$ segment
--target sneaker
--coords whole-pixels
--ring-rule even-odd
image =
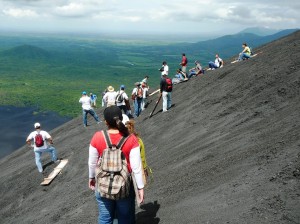
[[[97,124],[103,123],[102,122],[102,121],[98,121]]]

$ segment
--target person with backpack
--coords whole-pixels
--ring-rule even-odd
[[[243,43],[242,46],[244,48],[243,50],[239,55],[238,61],[243,61],[241,60],[249,59],[251,56],[251,50],[246,43]]]
[[[108,107],[114,105],[116,105],[116,98],[117,94],[113,87],[111,86],[110,85],[107,89],[108,91],[103,97],[106,103],[107,108]]]
[[[209,69],[207,70],[213,70],[218,68],[222,68],[224,66],[224,62],[219,56],[219,54],[216,54],[215,57],[216,58],[215,61],[216,62],[210,61],[208,65],[209,65]]]
[[[132,94],[132,99],[134,102],[134,113],[137,118],[140,114],[142,110],[142,104],[141,106],[143,99],[143,89],[140,82],[136,82],[135,85],[136,87],[133,89]]]
[[[51,160],[54,162],[61,161],[57,159],[57,154],[56,149],[52,146],[53,142],[52,138],[49,133],[43,130],[41,130],[41,126],[39,122],[34,124],[35,131],[31,132],[28,137],[27,136],[26,142],[29,146],[33,148],[35,156],[35,161],[39,172],[41,173],[43,172],[43,168],[41,158],[42,153],[47,152],[51,154]]]
[[[163,76],[160,83],[160,92],[162,96],[163,102],[163,112],[164,112],[168,111],[171,107],[171,98],[172,86],[173,88],[172,80],[166,75],[168,74],[163,74]]]
[[[148,91],[149,93],[149,88],[145,82],[142,82],[141,87],[142,85],[143,92],[143,96],[141,106],[141,111],[145,110],[145,108],[147,107],[148,101],[147,103],[147,98],[149,94]]]
[[[84,127],[87,127],[87,115],[88,113],[93,116],[97,123],[98,125],[101,122],[99,118],[93,109],[91,105],[91,100],[90,98],[85,91],[82,92],[82,96],[79,100],[79,104],[80,102],[82,105],[82,109],[83,121]]]
[[[88,165],[89,169],[89,179],[88,184],[90,189],[95,191],[96,200],[98,204],[99,215],[98,218],[98,223],[105,224],[111,224],[114,218],[117,218],[119,224],[129,223],[134,223],[133,216],[133,210],[132,202],[135,196],[132,178],[134,178],[138,189],[138,197],[141,204],[144,200],[144,186],[142,174],[142,167],[140,151],[138,140],[135,135],[130,135],[129,131],[122,122],[122,111],[116,106],[106,107],[103,113],[108,130],[100,131],[96,132],[90,141]]]
[[[119,91],[117,91],[116,101],[116,105],[121,109],[121,112],[123,109],[124,114],[126,114],[127,116],[128,110],[127,105],[129,104],[125,102],[129,100],[128,96],[125,91],[125,85],[121,85]]]

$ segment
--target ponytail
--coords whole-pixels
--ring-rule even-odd
[[[129,132],[125,125],[123,124],[122,120],[119,119],[119,117],[114,117],[113,119],[115,120],[116,128],[120,131],[118,132],[122,132],[120,133],[125,137],[129,136],[130,133]]]

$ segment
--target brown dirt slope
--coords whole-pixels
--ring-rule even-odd
[[[146,146],[148,162],[154,172],[154,182],[146,189],[146,202],[142,209],[137,210],[137,223],[296,223],[300,223],[300,115],[300,31],[289,36],[273,42],[255,50],[264,52],[253,59],[234,64],[227,63],[224,68],[208,72],[203,76],[175,86],[172,96],[174,107],[166,113],[156,112],[152,118],[148,118],[155,101],[155,96],[143,115],[137,119],[137,126]],[[97,215],[97,207],[92,193],[87,186],[88,173],[87,164],[89,139],[99,127],[92,119],[88,128],[84,130],[81,118],[77,118],[56,129],[52,132],[60,157],[69,158],[69,163],[49,187],[39,186],[41,180],[34,163],[33,153],[25,146],[16,152],[0,161],[0,199],[0,223],[96,223]],[[53,165],[49,165],[45,171],[50,172]],[[49,157],[44,156],[44,163],[49,162]],[[99,128],[105,128],[102,123]]]

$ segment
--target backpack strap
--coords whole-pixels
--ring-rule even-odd
[[[108,133],[107,130],[104,130],[103,133],[105,138],[106,144],[109,148],[112,148],[113,144],[112,144]],[[121,149],[128,138],[130,136],[126,137],[123,136],[120,140],[116,146],[117,149]]]
[[[122,148],[124,144],[128,138],[130,136],[125,137],[123,136],[119,142],[116,147],[118,149],[122,149]]]
[[[108,133],[105,129],[103,132],[105,138],[106,144],[109,148],[112,148],[112,144]]]

